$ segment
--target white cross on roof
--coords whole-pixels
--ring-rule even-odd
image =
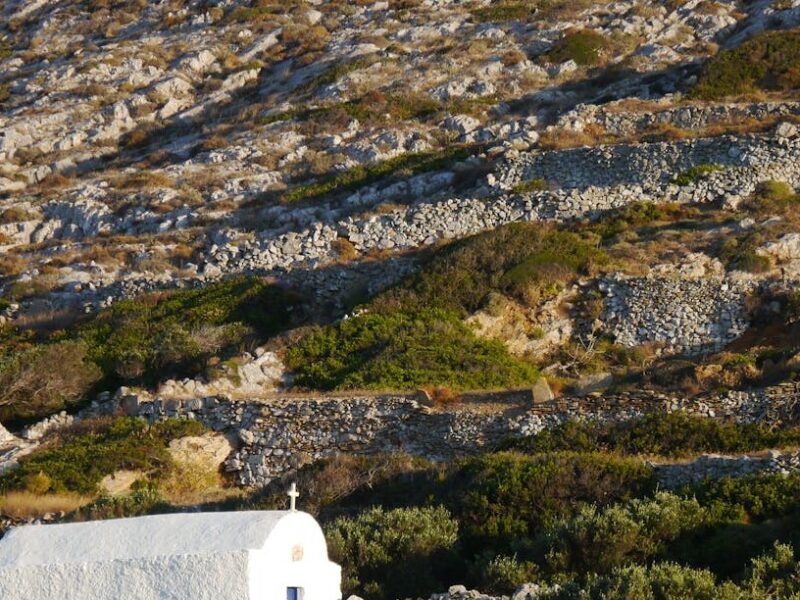
[[[290,511],[296,511],[296,500],[300,495],[297,489],[296,483],[292,483],[290,489],[287,493],[290,499]]]

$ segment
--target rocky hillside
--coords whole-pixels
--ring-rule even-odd
[[[796,499],[800,402],[800,2],[704,0],[286,0],[8,0],[0,5],[0,423],[0,511],[8,518],[92,518],[198,506],[274,506],[285,481],[296,477],[325,496],[311,508],[325,520],[348,577],[346,589],[374,599],[429,594],[459,581],[499,595],[523,587],[514,598],[790,597],[798,536]],[[444,528],[420,531],[419,544],[441,560],[413,586],[388,574],[386,564],[426,562],[398,542],[391,560],[355,553],[351,540],[401,527],[405,521]],[[693,530],[639,531],[615,554],[583,529],[694,510]],[[529,485],[556,477],[560,496],[530,496],[507,517],[485,497]],[[738,526],[758,538],[726,564],[689,546],[730,547]],[[458,499],[433,480],[471,481]],[[422,481],[429,495],[401,500],[408,481]],[[604,566],[593,566],[591,552],[614,554]],[[445,598],[478,597],[456,585]],[[673,596],[659,592],[680,579]],[[381,501],[364,500],[374,488]]]

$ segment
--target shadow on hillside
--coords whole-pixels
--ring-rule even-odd
[[[684,62],[656,71],[651,71],[642,73],[629,68],[612,66],[594,71],[588,78],[578,81],[573,81],[534,92],[514,101],[509,102],[512,114],[523,116],[537,114],[544,124],[552,124],[562,113],[573,109],[580,104],[593,104],[600,105],[625,98],[644,99],[678,91],[685,91],[689,78],[699,73],[701,66],[696,62]]]

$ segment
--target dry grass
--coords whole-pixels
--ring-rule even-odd
[[[542,148],[548,150],[560,150],[585,146],[592,146],[607,142],[609,138],[602,126],[595,124],[587,124],[583,131],[554,130],[545,132],[541,137],[539,143]]]
[[[60,173],[52,173],[43,179],[39,184],[40,190],[44,192],[62,190],[69,187],[75,183],[75,179],[72,177],[66,176]]]
[[[28,492],[10,492],[0,496],[0,514],[15,519],[27,519],[40,517],[48,513],[71,512],[93,501],[92,497],[73,494],[49,494],[39,495]]]
[[[331,243],[332,249],[336,252],[337,260],[344,262],[349,262],[358,258],[359,254],[353,244],[347,238],[338,238]]]
[[[461,401],[461,397],[457,392],[450,388],[445,386],[435,386],[437,387],[425,388],[423,390],[427,393],[433,407],[443,407],[459,403]]]
[[[15,254],[7,254],[0,257],[0,276],[11,277],[15,276],[22,272],[29,264],[27,259]]]
[[[74,307],[67,307],[58,309],[46,308],[47,304],[43,304],[41,309],[35,303],[32,308],[27,310],[13,320],[13,326],[21,330],[33,330],[47,332],[53,332],[64,329],[72,325],[86,315],[80,310]]]
[[[205,501],[210,497],[226,493],[223,489],[221,477],[217,469],[200,461],[175,464],[159,482],[159,489],[161,493],[170,503],[178,505],[190,505]]]
[[[135,173],[116,176],[109,179],[109,183],[115,188],[119,190],[135,190],[152,191],[161,188],[175,188],[175,181],[168,175],[162,172],[152,171],[140,171]]]
[[[761,120],[747,117],[738,117],[724,122],[712,123],[700,129],[688,129],[679,127],[671,123],[657,123],[629,135],[616,135],[608,133],[600,124],[588,123],[583,131],[551,130],[541,135],[540,146],[547,150],[560,150],[605,144],[625,144],[648,143],[708,138],[729,135],[741,136],[742,135],[763,133],[772,129],[780,122],[789,121],[800,124],[800,117],[791,115],[772,117]],[[612,112],[618,113],[631,112],[644,112],[647,106],[634,103],[625,106],[626,111],[617,105]]]

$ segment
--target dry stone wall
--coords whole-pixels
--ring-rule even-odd
[[[369,454],[401,451],[435,460],[464,456],[493,445],[510,436],[529,436],[570,419],[604,421],[632,419],[655,411],[685,411],[691,414],[747,423],[757,422],[775,425],[800,423],[800,384],[789,384],[748,392],[733,392],[690,399],[645,391],[584,398],[569,398],[533,405],[529,391],[501,394],[472,395],[464,406],[436,410],[422,403],[417,396],[399,395],[306,399],[287,397],[264,401],[237,401],[214,397],[183,400],[145,400],[131,395],[94,406],[84,414],[124,412],[154,421],[171,417],[197,419],[214,429],[236,438],[238,446],[225,466],[241,486],[261,486],[301,465],[339,453]],[[496,408],[497,402],[505,405],[502,411]]]
[[[749,324],[745,303],[746,294],[754,288],[753,282],[739,282],[720,278],[686,279],[675,277],[649,277],[631,278],[618,275],[600,282],[600,290],[606,295],[606,312],[603,318],[606,330],[620,344],[633,347],[648,343],[661,344],[672,352],[694,355],[719,351],[742,334]]]
[[[668,96],[661,100],[667,108],[662,110],[642,111],[625,111],[619,109],[620,102],[613,102],[602,106],[596,105],[580,105],[561,116],[555,124],[556,128],[577,131],[582,131],[589,125],[600,126],[606,133],[617,136],[629,136],[648,131],[660,125],[664,125],[696,131],[712,126],[751,120],[761,122],[800,115],[800,102],[765,102],[741,104],[696,105],[670,106],[673,99]]]
[[[417,203],[374,214],[347,214],[346,210],[296,209],[316,222],[312,225],[285,225],[258,233],[255,239],[237,239],[237,230],[217,232],[197,264],[187,264],[188,279],[158,281],[158,287],[199,284],[235,273],[268,274],[290,279],[287,273],[326,270],[339,259],[338,241],[345,239],[362,255],[377,251],[399,251],[428,246],[442,239],[453,239],[485,231],[513,222],[566,221],[578,218],[595,218],[606,211],[638,201],[694,203],[719,202],[733,207],[753,192],[762,180],[781,180],[800,188],[800,164],[795,160],[800,150],[800,138],[790,125],[783,133],[689,140],[675,143],[622,144],[557,151],[507,152],[503,161],[471,197],[454,197],[441,190],[432,196],[421,194]],[[61,291],[52,297],[57,306],[82,303],[88,311],[106,306],[116,298],[154,287],[153,281],[131,279],[101,286],[90,282],[77,291]],[[672,184],[673,177],[686,169],[708,162],[726,167],[685,187]],[[514,187],[521,182],[541,178],[548,180],[549,190],[515,194]],[[337,282],[335,277],[323,283],[335,295],[348,281]],[[428,177],[434,181],[445,181],[453,174],[445,172]]]
[[[688,463],[675,463],[653,464],[658,479],[662,487],[673,488],[688,484],[700,482],[708,478],[733,477],[742,477],[759,473],[788,475],[793,472],[800,471],[800,452],[783,452],[776,450],[772,450],[763,456],[737,456],[703,455]]]
[[[725,136],[672,143],[624,144],[567,150],[513,154],[488,177],[489,190],[470,198],[445,197],[431,201],[425,200],[381,214],[343,217],[299,231],[281,232],[274,237],[265,232],[259,240],[210,249],[203,273],[213,276],[220,273],[313,267],[332,258],[334,239],[345,238],[362,254],[377,250],[399,250],[430,245],[440,240],[462,237],[518,221],[565,221],[580,217],[594,217],[605,211],[637,201],[700,203],[717,201],[735,205],[754,191],[760,182],[771,179],[785,181],[794,186],[800,186],[800,167],[796,160],[800,147],[800,140],[770,135],[750,135],[741,137]],[[698,164],[717,164],[726,167],[688,186],[677,186],[671,182],[676,175]],[[510,193],[519,182],[544,178],[554,189],[523,194]]]
[[[577,148],[568,150],[526,153],[511,163],[508,174],[517,173],[524,180],[543,179],[565,189],[583,189],[591,187],[640,186],[645,190],[663,190],[677,174],[699,164],[716,164],[733,169],[742,168],[749,170],[782,166],[772,171],[783,180],[796,184],[800,173],[795,163],[800,141],[769,135],[744,135],[694,139],[676,142],[633,144],[617,144]]]

